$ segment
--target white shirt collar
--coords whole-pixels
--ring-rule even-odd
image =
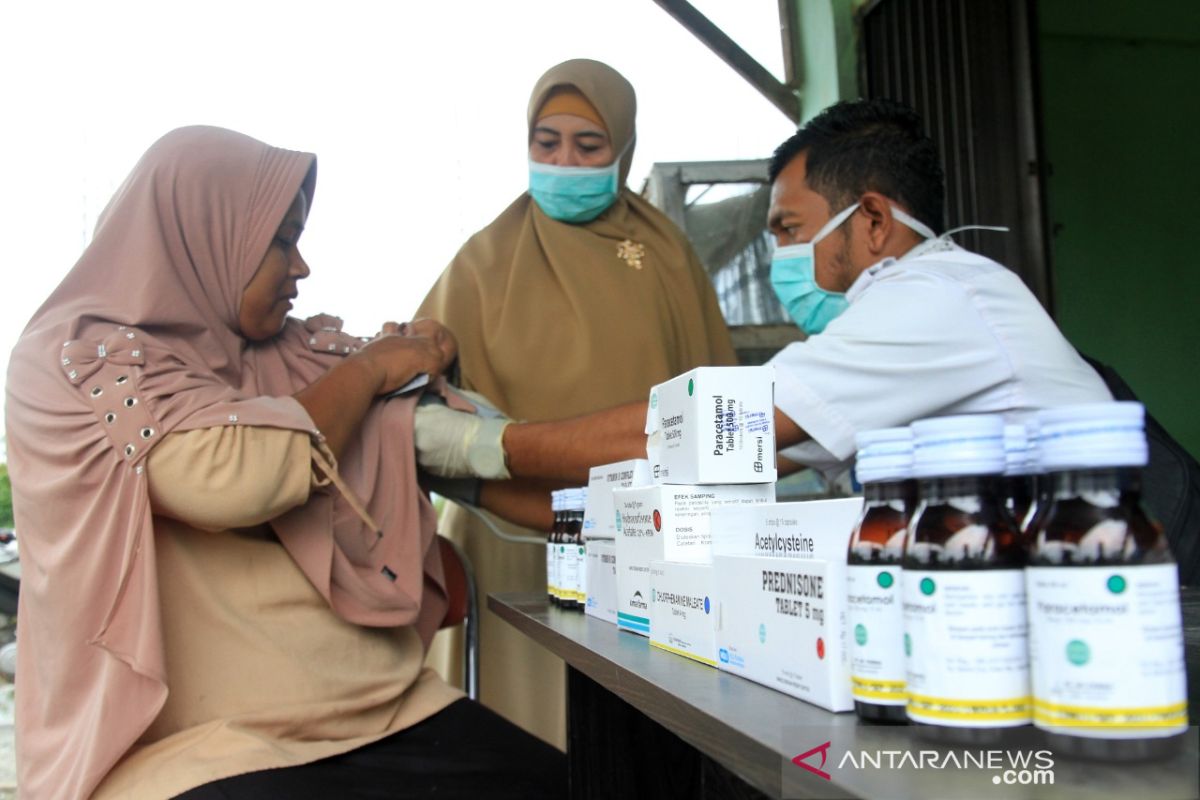
[[[940,237],[925,240],[915,246],[898,259],[894,257],[888,257],[862,271],[845,294],[847,301],[851,303],[869,287],[877,278],[880,273],[902,260],[907,261],[935,253],[957,251],[963,249],[948,238]]]

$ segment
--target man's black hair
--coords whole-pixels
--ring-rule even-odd
[[[825,109],[774,151],[769,168],[769,177],[772,185],[787,165],[802,152],[806,155],[806,180],[808,187],[827,199],[832,214],[852,204],[866,191],[876,191],[902,204],[918,219],[939,233],[944,229],[944,176],[935,144],[923,132],[919,115],[907,105],[885,99],[839,102]]]

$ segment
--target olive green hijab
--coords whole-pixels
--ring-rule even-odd
[[[457,336],[464,385],[489,397],[512,417],[533,420],[561,418],[645,398],[652,385],[699,365],[735,363],[735,354],[710,281],[682,232],[659,211],[625,187],[615,202],[595,220],[584,224],[563,223],[547,216],[525,192],[494,221],[467,241],[426,297],[417,314],[444,322]],[[610,66],[579,58],[551,68],[536,84],[528,105],[527,122],[531,130],[538,111],[555,87],[573,86],[588,99],[604,119],[615,152],[621,153],[620,178],[623,185],[630,169],[636,136],[636,97],[632,86]]]

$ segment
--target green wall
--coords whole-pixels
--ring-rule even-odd
[[[1038,0],[1043,135],[1049,169],[1047,193],[1056,317],[1064,333],[1083,352],[1115,366],[1151,411],[1193,455],[1200,456],[1200,298],[1200,242],[1196,238],[1200,166],[1200,14],[1195,0],[1153,0],[1135,3],[1118,0]]]

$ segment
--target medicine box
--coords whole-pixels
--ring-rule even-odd
[[[713,555],[768,556],[825,560],[844,563],[851,535],[865,504],[860,496],[847,498],[766,504],[745,507],[714,509],[711,516],[712,549]]]
[[[586,542],[586,592],[585,613],[613,624],[617,624],[616,548],[615,541],[608,539],[595,539]]]
[[[616,537],[618,612],[618,626],[645,635],[650,633],[649,568],[652,561],[707,563],[711,560],[710,513],[713,508],[769,503],[774,502],[774,483],[757,484],[688,486],[656,485],[613,490],[614,501],[621,520]]]
[[[636,459],[592,467],[589,473],[588,488],[583,525],[583,535],[585,539],[614,539],[616,534],[616,515],[612,493],[614,489],[652,484],[649,461],[645,459]]]
[[[696,564],[653,560],[650,565],[651,605],[650,645],[716,667],[715,623],[716,609],[712,596],[712,566],[708,564]]]
[[[736,509],[715,509],[711,516],[714,568],[714,595],[718,600],[718,667],[833,711],[852,710],[846,630],[846,555],[850,538],[863,508],[862,497],[768,504]]]
[[[776,481],[774,419],[774,368],[769,366],[755,367],[700,367],[651,388],[646,428],[651,477],[657,482],[668,484],[725,484],[771,482]]]
[[[716,648],[719,668],[834,712],[853,710],[846,639],[845,563],[778,557],[730,556],[716,555],[713,562],[713,592],[717,600]]]

